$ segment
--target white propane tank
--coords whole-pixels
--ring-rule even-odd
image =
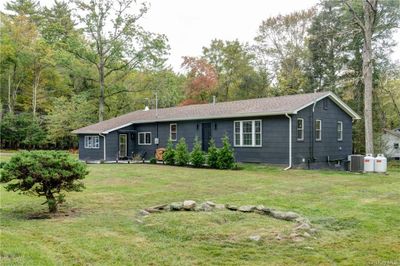
[[[375,158],[371,155],[373,154],[367,154],[364,158],[364,172],[374,172],[374,160]]]
[[[387,171],[387,158],[383,155],[385,154],[378,154],[376,158],[374,160],[374,164],[375,172],[380,173],[386,173]]]

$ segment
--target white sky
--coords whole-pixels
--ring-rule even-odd
[[[241,42],[247,42],[251,44],[262,21],[269,17],[309,8],[318,3],[318,0],[148,0],[151,6],[149,11],[141,21],[141,25],[147,30],[157,33],[164,33],[168,38],[170,47],[171,47],[168,63],[172,66],[175,71],[180,71],[180,66],[182,62],[182,56],[197,56],[201,55],[202,47],[210,45],[212,39],[232,40],[237,39]],[[400,45],[398,44],[393,55],[393,59],[400,60]],[[51,5],[53,0],[40,1],[41,5]],[[398,43],[400,43],[400,33],[395,36]]]
[[[251,43],[262,21],[271,16],[289,13],[293,11],[310,8],[318,2],[317,0],[218,0],[150,0],[150,11],[142,22],[146,29],[154,32],[163,33],[168,37],[171,48],[171,53],[169,62],[175,70],[179,71],[182,60],[182,56],[197,56],[201,55],[202,47],[210,45],[212,39],[232,40],[237,39],[242,42],[247,42]]]

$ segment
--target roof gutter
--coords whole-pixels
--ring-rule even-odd
[[[291,116],[287,113],[286,112],[285,116],[288,117],[289,121],[289,166],[284,169],[285,170],[287,170],[291,168],[292,166],[292,120]]]
[[[249,117],[271,116],[284,115],[288,113],[291,114],[295,114],[298,112],[296,111],[294,112],[290,111],[287,111],[283,112],[260,113],[246,113],[234,115],[226,115],[202,117],[197,117],[177,118],[173,119],[173,118],[162,119],[142,120],[127,123],[123,125],[102,131],[83,132],[79,132],[79,129],[72,131],[73,134],[100,134],[98,133],[106,134],[119,129],[125,127],[136,124],[154,123],[159,122],[170,122],[189,121],[193,120],[212,119],[236,118]]]
[[[98,134],[103,137],[103,148],[104,146],[103,151],[103,160],[106,161],[106,136],[101,133]]]

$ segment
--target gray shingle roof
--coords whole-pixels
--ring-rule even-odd
[[[117,129],[131,124],[167,121],[176,121],[202,119],[215,118],[242,117],[246,117],[268,115],[276,115],[288,113],[293,114],[311,104],[316,100],[319,100],[328,96],[339,101],[343,109],[349,109],[349,115],[356,119],[359,119],[358,115],[353,111],[331,92],[320,92],[316,93],[303,94],[275,97],[244,100],[228,102],[222,102],[214,104],[200,104],[185,106],[158,109],[157,114],[155,109],[146,111],[142,110],[136,111],[94,124],[75,130],[71,133],[80,134],[97,133],[107,133]]]

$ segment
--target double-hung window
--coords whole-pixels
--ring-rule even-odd
[[[141,145],[151,145],[152,143],[152,141],[151,132],[139,132],[138,135],[138,144]]]
[[[297,121],[297,140],[299,141],[303,141],[304,139],[304,119],[302,118],[298,118]]]
[[[87,149],[99,149],[100,144],[99,141],[99,136],[85,136],[84,141],[84,147]]]
[[[245,120],[243,121],[235,121],[234,124],[234,146],[241,147],[261,147],[262,145],[262,125],[261,120]]]
[[[172,141],[176,141],[177,139],[177,125],[176,123],[172,123],[171,125],[170,123],[170,140]]]
[[[342,121],[338,121],[337,124],[337,139],[338,141],[342,141],[343,139],[343,123]]]
[[[322,120],[315,120],[315,140],[317,141],[321,141],[322,139]]]

